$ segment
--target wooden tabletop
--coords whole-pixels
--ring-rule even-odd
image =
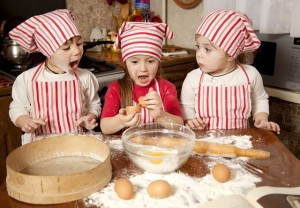
[[[268,159],[249,159],[247,162],[247,166],[260,170],[256,174],[263,180],[255,185],[262,186],[268,185],[269,186],[292,187],[300,186],[300,179],[299,175],[300,169],[300,162],[283,144],[273,132],[259,129],[247,129],[243,130],[223,130],[213,133],[218,136],[241,135],[252,135],[251,141],[254,149],[262,149],[271,152],[271,157]],[[45,207],[58,208],[84,208],[85,206],[82,200],[78,200],[73,202],[55,205],[34,205],[20,202],[8,196],[5,183],[3,183],[0,188],[0,207],[11,208],[17,207],[20,208],[41,208]],[[131,163],[126,155],[123,151],[113,149],[110,151],[117,151],[112,154],[111,161],[113,169],[113,179],[121,177],[128,177],[129,175],[142,173],[142,171],[140,170]],[[209,173],[209,170],[205,164],[209,161],[209,157],[192,155],[189,159],[180,169],[180,171],[194,177],[202,177]],[[199,138],[208,136],[208,132],[202,131],[197,131],[197,137]],[[119,138],[115,136],[103,135],[103,138],[106,140]]]

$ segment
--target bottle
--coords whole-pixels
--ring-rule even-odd
[[[135,7],[136,13],[142,15],[144,17],[144,21],[147,22],[149,21],[150,17],[150,0],[136,0]]]

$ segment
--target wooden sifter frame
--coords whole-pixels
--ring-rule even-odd
[[[8,195],[20,201],[35,204],[55,204],[68,202],[80,199],[88,196],[100,190],[109,183],[112,177],[112,168],[110,160],[110,151],[108,146],[102,141],[92,136],[84,135],[62,135],[42,139],[22,146],[16,149],[8,156],[6,161],[7,167],[7,179],[6,179]],[[45,176],[25,174],[21,172],[23,170],[33,164],[53,158],[63,157],[66,156],[79,156],[88,157],[99,160],[99,165],[92,169],[74,174],[54,175]]]

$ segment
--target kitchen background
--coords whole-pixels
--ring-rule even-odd
[[[294,92],[283,90],[279,90],[275,88],[266,88],[270,96],[270,119],[278,123],[282,130],[280,135],[277,135],[287,147],[300,159],[300,92]],[[193,49],[195,49],[194,33],[204,16],[204,4],[203,2],[191,9],[184,9],[180,7],[172,0],[163,1],[161,0],[151,0],[150,5],[150,10],[153,11],[163,19],[165,18],[167,22],[173,30],[175,34],[175,38],[167,43],[178,46]],[[112,18],[112,15],[118,15],[121,5],[116,1],[110,6],[104,0],[91,0],[87,1],[81,0],[67,0],[67,6],[72,10],[82,32],[87,39],[93,27],[105,27],[109,30],[115,30],[115,25]],[[131,9],[134,8],[135,0],[131,0]],[[294,96],[294,99],[288,99]],[[166,10],[162,11],[165,6]]]
[[[282,131],[279,137],[286,146],[300,159],[300,91],[297,91],[277,88],[272,86],[266,86],[266,89],[270,96],[270,119],[278,123],[281,127]],[[168,23],[175,33],[175,39],[167,42],[170,44],[191,49],[195,49],[194,33],[207,11],[204,3],[205,0],[200,3],[195,7],[190,9],[184,9],[177,5],[174,0],[150,0],[150,10],[160,17],[163,21]],[[89,40],[93,29],[96,28],[104,28],[107,32],[116,30],[115,18],[119,17],[123,5],[116,0],[111,0],[112,4],[108,4],[109,0],[66,0],[66,4],[65,6],[71,10],[85,40]],[[294,54],[297,59],[294,63],[298,66],[296,73],[300,74],[300,62],[298,62],[299,56]],[[135,0],[130,0],[130,12],[134,10],[135,6]],[[290,67],[286,64],[279,70],[283,71],[287,71]],[[267,81],[271,78],[266,76],[264,78],[265,80],[272,84],[272,81]],[[277,56],[279,53],[281,48],[277,48]],[[284,58],[286,59],[291,58],[291,55]],[[290,60],[285,60],[286,63],[290,63]],[[291,49],[286,52],[291,54]],[[285,1],[284,4],[289,5]],[[209,1],[213,4],[214,1]]]

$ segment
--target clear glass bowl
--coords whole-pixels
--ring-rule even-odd
[[[147,172],[156,173],[167,173],[175,171],[183,165],[188,159],[193,149],[195,141],[195,133],[191,130],[182,125],[170,123],[151,123],[133,127],[131,127],[124,131],[122,135],[122,142],[124,150],[132,162],[140,168]]]

